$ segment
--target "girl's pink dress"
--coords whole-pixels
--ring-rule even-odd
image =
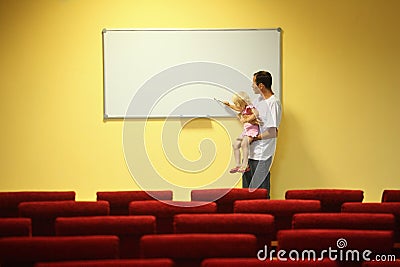
[[[244,123],[244,129],[241,135],[241,138],[245,137],[243,136],[256,137],[259,133],[259,125],[255,124],[248,123]],[[252,109],[255,107],[251,105],[249,105],[240,113],[243,115],[251,115],[253,114]]]

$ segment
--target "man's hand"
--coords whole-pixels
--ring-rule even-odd
[[[278,129],[274,127],[270,127],[265,131],[253,138],[253,142],[254,141],[265,139],[275,138],[277,137]]]
[[[250,144],[255,141],[261,140],[262,139],[260,134],[256,135],[258,136],[253,137],[251,142],[250,143]]]

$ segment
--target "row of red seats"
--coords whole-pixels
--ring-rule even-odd
[[[24,202],[19,205],[19,213],[21,217],[31,218],[34,225],[33,235],[54,235],[54,220],[58,217],[97,216],[103,216],[111,214],[108,201],[81,202],[75,201],[42,201],[40,202]],[[260,200],[238,200],[234,202],[234,213],[265,213],[274,215],[277,230],[291,228],[292,215],[297,213],[316,212],[322,212],[319,200],[270,200],[262,199]],[[174,214],[189,213],[217,213],[217,205],[213,203],[193,201],[189,202],[173,201],[166,201],[162,202],[153,200],[147,201],[134,201],[129,204],[128,210],[128,214],[133,215],[155,215],[158,220],[157,233],[168,233],[172,232],[172,218]],[[343,203],[341,212],[387,213],[392,213],[397,216],[400,215],[399,207],[400,202],[386,203]]]
[[[265,245],[271,246],[271,241],[277,240],[276,221],[274,216],[270,214],[248,213],[216,214],[218,213],[194,214],[195,210],[191,209],[191,214],[184,209],[180,208],[170,213],[164,213],[165,218],[148,215],[122,216],[100,216],[58,217],[50,224],[44,224],[41,228],[49,230],[59,236],[100,235],[118,235],[121,241],[121,258],[137,257],[139,239],[144,235],[155,234],[160,234],[157,230],[157,226],[164,219],[172,220],[166,225],[173,228],[167,233],[243,233],[255,235],[261,248]],[[291,225],[285,229],[327,229],[370,230],[395,231],[397,226],[394,214],[364,213],[317,213],[297,213],[288,217],[291,221]],[[2,218],[0,222],[0,237],[13,236],[31,236],[31,218]],[[257,200],[251,201],[238,201],[244,211]],[[162,203],[157,208],[154,204],[155,209],[168,204]],[[400,202],[396,206],[400,208]]]
[[[172,199],[172,191],[151,191],[152,197],[143,191],[123,192],[98,192],[98,202],[86,202],[62,201],[67,198],[74,198],[74,192],[47,192],[41,195],[37,192],[24,194],[20,192],[14,193],[3,193],[5,199],[14,204],[19,200],[26,201],[30,197],[34,199],[45,198],[55,199],[58,197],[61,201],[57,203],[44,201],[40,202],[26,202],[20,203],[18,213],[22,217],[32,218],[33,235],[55,235],[54,221],[57,217],[90,216],[102,216],[116,213],[136,215],[154,215],[157,219],[157,233],[172,233],[173,215],[183,213],[209,213],[233,211],[237,213],[265,213],[274,215],[275,231],[291,228],[292,215],[297,213],[330,211],[338,209],[331,207],[340,205],[343,212],[391,213],[395,214],[398,227],[400,219],[400,212],[396,203],[348,203],[344,201],[362,201],[363,193],[359,190],[289,190],[286,194],[287,200],[260,200],[247,203],[237,199],[258,199],[266,198],[266,191],[261,189],[250,192],[245,189],[233,189],[214,202],[206,203],[193,201],[187,202],[165,201],[165,203],[154,201],[147,202],[135,201],[141,199],[153,199],[152,196],[162,199]],[[205,201],[211,199],[215,199],[216,195],[221,195],[223,189],[213,189],[209,190],[194,190],[191,198]],[[384,196],[392,195],[398,191],[393,190],[385,192]],[[319,202],[315,200],[290,200],[290,198],[301,198],[306,199],[319,199]],[[7,201],[1,203],[7,205]],[[301,191],[304,195],[299,195]],[[14,194],[14,198],[9,197]],[[181,207],[186,205],[191,207]],[[118,208],[120,212],[115,212]],[[105,198],[107,201],[100,200]],[[331,209],[327,209],[330,205]]]
[[[268,261],[263,262],[256,259],[233,259],[207,259],[203,261],[201,267],[248,267],[345,267],[353,266],[348,264],[343,264],[336,261],[332,261],[328,259],[325,259],[321,261],[278,261],[276,260],[272,261]],[[360,264],[357,266],[364,267],[400,267],[400,261],[387,262],[377,261],[368,261]]]
[[[202,261],[201,267],[244,267],[242,266],[251,267],[326,267],[340,267],[341,265],[337,262],[328,260],[318,261],[268,261],[262,262],[253,258],[219,258],[215,259],[206,259]],[[127,260],[123,261],[119,260],[115,261],[87,261],[50,264],[38,264],[37,267],[98,267],[105,266],[133,267],[137,266],[146,267],[155,267],[159,266],[166,267],[173,266],[168,260],[162,259],[154,262],[146,260]],[[392,262],[381,262],[365,262],[361,264],[361,267],[400,267],[400,261]]]
[[[140,254],[142,259],[161,260],[170,259],[177,267],[196,266],[201,266],[205,260],[209,262],[217,258],[221,261],[231,258],[247,258],[247,261],[253,262],[260,266],[269,262],[274,256],[265,246],[265,250],[258,250],[256,236],[248,234],[166,234],[162,235],[144,235],[140,241]],[[72,264],[71,261],[119,259],[119,240],[117,236],[77,236],[75,237],[16,237],[0,239],[0,252],[1,266],[31,266],[36,263],[44,262],[39,266],[62,266],[59,264]],[[317,262],[320,267],[322,251],[330,247],[338,251],[335,246],[338,239],[346,240],[349,245],[348,250],[362,252],[366,250],[372,251],[374,255],[387,255],[391,253],[392,239],[392,232],[388,231],[348,230],[299,230],[295,231],[285,230],[278,233],[279,251],[296,251],[300,253],[312,250],[316,253],[314,258],[304,258],[309,263]],[[364,263],[363,259],[355,258],[351,262],[345,261],[335,261],[335,265],[327,261],[328,266],[360,266]],[[283,266],[284,261],[275,259],[277,266]],[[295,262],[300,264],[303,259],[299,257]],[[288,254],[279,256],[289,260]],[[334,257],[339,257],[340,253],[336,253]],[[327,253],[324,258],[328,258]]]
[[[319,200],[321,203],[321,212],[340,212],[343,203],[354,202],[362,202],[364,197],[364,192],[361,190],[335,189],[313,189],[309,190],[288,190],[285,194],[285,199]],[[229,213],[233,212],[233,204],[236,200],[267,199],[267,191],[263,189],[259,189],[251,191],[244,189],[233,188],[235,189],[212,189],[192,190],[191,195],[191,200],[195,201],[216,202],[218,213]],[[109,201],[112,215],[128,215],[128,206],[130,202],[140,200],[148,200],[143,196],[139,196],[138,193],[133,193],[129,191],[123,192],[97,192],[97,200]],[[400,202],[400,190],[385,190],[382,194],[382,202]],[[148,193],[155,199],[164,200],[172,200],[172,191],[153,191]]]
[[[285,199],[319,200],[321,203],[321,212],[340,212],[343,203],[352,202],[362,202],[364,197],[364,192],[361,190],[335,189],[314,189],[306,190],[288,190],[285,194]],[[262,189],[251,191],[247,189],[234,188],[234,189],[227,188],[223,189],[211,189],[191,190],[191,201],[197,201],[216,202],[218,213],[229,213],[233,212],[233,203],[237,200],[266,199],[268,194],[266,190]],[[159,200],[172,200],[172,191],[164,190],[166,191],[149,191],[145,193],[142,191],[108,192],[97,192],[97,200],[104,200],[110,202],[110,213],[113,215],[124,215],[128,214],[128,206],[131,201],[158,199]],[[400,190],[384,190],[382,194],[382,202],[400,202]]]
[[[42,231],[51,230],[53,234],[57,234],[56,226],[59,221],[67,220],[65,228],[68,236],[68,220],[76,220],[81,233],[88,235],[101,234],[115,234],[116,229],[127,229],[130,222],[125,220],[126,225],[113,226],[112,219],[118,222],[123,218],[146,218],[149,222],[151,217],[154,232],[140,234],[136,233],[136,243],[139,244],[139,237],[143,235],[155,237],[156,243],[169,244],[159,238],[167,237],[179,255],[167,254],[166,257],[172,258],[182,264],[182,251],[176,248],[176,243],[184,246],[190,245],[183,241],[179,243],[179,238],[184,238],[184,233],[209,233],[214,231],[218,233],[230,233],[230,237],[238,233],[247,233],[256,238],[256,248],[259,249],[261,244],[269,244],[268,239],[276,238],[274,230],[289,229],[293,226],[294,230],[280,231],[278,235],[279,249],[289,248],[294,245],[298,249],[306,249],[308,245],[325,244],[317,241],[326,240],[325,247],[339,237],[333,233],[340,233],[353,243],[358,244],[366,244],[370,247],[371,238],[377,239],[379,246],[386,251],[394,246],[392,232],[395,221],[394,214],[398,215],[399,203],[342,203],[342,211],[352,211],[360,212],[357,207],[362,207],[361,212],[385,213],[393,214],[372,214],[367,215],[346,213],[321,213],[323,201],[315,200],[235,200],[231,193],[229,198],[225,197],[224,204],[234,212],[247,213],[251,214],[217,214],[223,211],[217,206],[223,206],[220,200],[213,203],[195,202],[179,202],[169,201],[165,203],[157,201],[133,201],[128,204],[128,214],[134,215],[143,214],[149,214],[155,216],[127,216],[119,217],[109,216],[111,202],[107,201],[87,202],[64,201],[56,202],[27,202],[19,204],[19,214],[30,217],[34,231],[38,234],[38,226],[42,226]],[[326,222],[329,229],[338,223],[331,220],[350,222],[337,228],[359,229],[351,231],[314,230],[319,226],[309,226],[312,230],[297,230],[295,224],[299,228],[304,227],[304,219],[307,226],[307,220],[312,222],[316,218]],[[110,222],[100,227],[92,224],[96,217],[74,218],[60,218],[58,217],[89,216],[97,216],[98,223],[103,221]],[[371,233],[365,220],[367,216],[370,223],[372,215],[372,229],[382,227],[382,231]],[[309,242],[304,242],[304,238],[314,233],[316,238]],[[156,233],[172,233],[179,233],[179,235],[148,235]],[[203,199],[206,192],[210,196],[217,191],[201,192]],[[246,199],[244,191],[236,190],[241,193],[242,199]],[[307,214],[297,214],[296,213],[312,212],[307,219]],[[354,218],[360,218],[365,217],[354,224]],[[118,244],[122,254],[124,245]],[[296,217],[303,218],[303,222],[299,219],[295,222]],[[120,237],[127,233],[117,233]],[[248,228],[256,230],[246,232]],[[88,223],[82,225],[82,220]],[[76,235],[73,229],[71,235]],[[200,261],[196,257],[197,265]],[[264,232],[260,229],[269,229]],[[162,256],[157,254],[156,259]],[[324,228],[320,222],[319,227]],[[196,213],[208,213],[202,215]],[[207,255],[205,251],[201,254]]]
[[[24,202],[19,205],[19,213],[21,217],[31,218],[32,224],[32,236],[44,236],[55,235],[55,228],[54,226],[56,218],[61,217],[96,216],[108,216],[110,212],[109,202],[105,201],[84,202],[70,201],[43,201],[39,202]],[[238,200],[234,202],[233,213],[261,214],[268,214],[273,215],[273,227],[271,228],[274,234],[280,230],[292,228],[292,219],[294,214],[303,213],[322,213],[320,201],[316,200],[278,200],[254,199],[252,200]],[[213,202],[205,202],[193,201],[189,202],[175,201],[166,201],[162,202],[155,200],[149,200],[145,201],[133,201],[129,204],[128,215],[151,215],[156,217],[156,233],[160,234],[173,232],[173,223],[174,215],[178,214],[191,213],[197,214],[202,213],[217,213],[217,204]],[[396,242],[400,242],[398,231],[400,227],[400,202],[371,203],[353,202],[343,203],[341,213],[330,213],[333,218],[343,216],[343,213],[392,213],[395,217]]]
[[[298,199],[321,200],[321,208],[323,212],[340,212],[342,204],[346,202],[362,202],[363,198],[363,191],[359,190],[327,189],[314,189],[310,190],[288,190],[285,195],[285,199]],[[194,201],[212,201],[217,203],[218,212],[233,212],[233,202],[237,200],[250,199],[265,199],[267,195],[266,191],[260,189],[250,192],[246,189],[219,189],[193,190],[190,198]],[[18,217],[18,205],[23,202],[36,201],[48,201],[75,200],[75,192],[71,191],[63,192],[0,192],[0,217]],[[104,192],[97,192],[97,200],[104,200],[110,202],[110,215],[128,215],[128,204],[133,201],[158,199],[159,200],[173,200],[172,190],[163,190],[161,191],[126,191]],[[382,202],[400,202],[400,190],[384,190],[382,194]]]

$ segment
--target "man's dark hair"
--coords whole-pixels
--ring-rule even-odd
[[[264,85],[267,89],[271,89],[272,83],[272,76],[269,72],[265,71],[260,71],[254,74],[257,87],[260,83],[264,84]]]
[[[262,71],[259,71],[253,74],[253,76],[263,75],[267,75],[269,73],[266,71],[260,70]]]

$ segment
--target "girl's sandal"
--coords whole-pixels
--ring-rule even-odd
[[[240,167],[236,167],[234,168],[233,168],[228,172],[233,173],[239,172],[237,171],[241,168]]]
[[[244,173],[250,170],[250,167],[246,166],[248,167],[242,167],[238,168],[237,172]]]

